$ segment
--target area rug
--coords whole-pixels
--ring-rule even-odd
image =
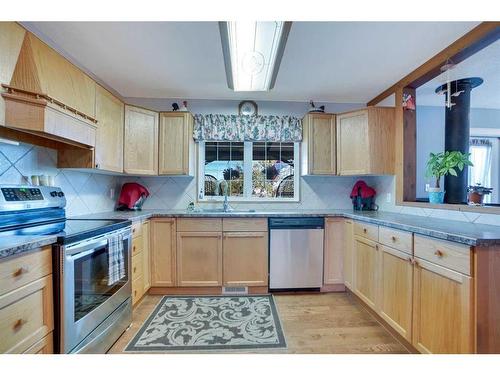
[[[165,295],[124,351],[129,352],[188,351],[219,350],[245,350],[279,348],[287,348],[274,300],[272,295],[253,295],[249,296],[167,296]]]

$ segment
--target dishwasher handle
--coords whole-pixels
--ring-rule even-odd
[[[269,230],[278,229],[324,229],[324,217],[290,217],[288,218],[269,218]]]

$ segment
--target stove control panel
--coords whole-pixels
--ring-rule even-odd
[[[44,198],[39,188],[14,188],[1,188],[2,193],[5,201],[32,201],[43,200]]]
[[[4,185],[0,184],[0,211],[10,211],[34,209],[47,208],[64,208],[66,205],[66,198],[60,187],[21,185]]]

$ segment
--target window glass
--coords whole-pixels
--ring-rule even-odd
[[[229,196],[243,196],[243,189],[244,171],[243,166],[244,146],[244,142],[207,142],[205,145],[205,196],[223,196],[226,188]]]

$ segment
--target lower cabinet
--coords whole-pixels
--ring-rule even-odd
[[[222,232],[177,232],[177,286],[222,286]]]
[[[176,285],[176,218],[159,218],[151,220],[149,228],[151,232],[150,239],[150,274],[152,287],[172,287]]]
[[[53,334],[52,332],[40,340],[24,352],[24,354],[52,354],[54,353],[53,344]]]
[[[149,220],[144,222],[142,226],[143,248],[142,258],[143,262],[142,261],[143,273],[143,288],[145,293],[148,291],[151,285],[150,262],[150,224]]]
[[[379,285],[378,289],[379,293],[379,301],[378,312],[383,319],[404,338],[411,342],[412,318],[413,275],[412,257],[408,254],[380,244],[379,249]]]
[[[229,232],[223,234],[223,286],[268,286],[268,236],[267,232]]]
[[[377,262],[379,245],[375,242],[359,236],[355,236],[354,247],[354,258],[355,262],[354,273],[354,292],[370,307],[375,310],[376,309],[377,297],[376,295],[377,291]]]
[[[343,260],[345,243],[344,239],[345,231],[345,220],[342,218],[325,218],[324,252],[324,260],[323,281],[325,285],[342,285],[344,280]]]
[[[413,319],[413,339],[412,344],[422,353],[470,353],[474,351],[473,339],[474,335],[474,304],[472,300],[472,281],[470,277],[423,260],[416,258],[414,272]]]
[[[132,282],[132,303],[136,304],[150,288],[150,256],[149,221],[137,222],[132,225],[132,256],[131,258],[132,262],[131,266]]]
[[[343,240],[344,248],[343,261],[343,265],[344,283],[347,288],[353,289],[353,279],[354,275],[353,266],[354,268],[353,255],[354,240],[353,229],[353,222],[350,220],[344,220],[344,236]]]

